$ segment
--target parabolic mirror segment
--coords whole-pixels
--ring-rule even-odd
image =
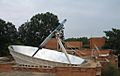
[[[69,63],[64,53],[62,52],[60,52],[53,50],[43,48],[41,49],[40,49],[36,55],[33,57],[36,58],[49,61],[63,63],[69,64]],[[12,45],[10,46],[9,47],[10,53],[13,54],[12,52],[15,51],[13,52],[19,53],[24,55],[29,56],[31,57],[38,48],[36,47],[26,46],[16,45]],[[71,62],[71,64],[82,64],[85,60],[79,57],[72,55],[68,54],[68,56]],[[14,54],[13,57],[15,56]]]

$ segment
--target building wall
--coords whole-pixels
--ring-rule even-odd
[[[52,40],[51,38],[45,46],[45,48],[51,49],[55,50],[58,49],[58,44],[56,39],[54,38],[52,38]]]
[[[8,63],[10,64],[6,63],[3,63],[5,64],[0,64],[0,72],[11,72],[12,70],[12,68],[13,64]]]
[[[79,56],[90,57],[92,54],[92,49],[81,49],[77,51],[76,50],[77,54],[75,55],[79,54]],[[106,50],[108,49],[104,50],[99,50],[99,54],[110,54],[111,52],[111,50]]]
[[[66,43],[65,41],[66,48],[78,48],[79,49],[83,47],[83,43],[79,41],[67,41]]]
[[[97,67],[93,67],[95,68],[91,67],[87,68],[89,67],[62,67],[48,68],[32,68],[18,67],[17,66],[15,67],[14,65],[8,64],[0,64],[0,72],[12,72],[10,71],[15,72],[15,71],[22,72],[36,72],[44,74],[39,76],[101,76],[101,68]],[[43,75],[47,73],[49,75]]]
[[[105,44],[105,38],[101,37],[96,37],[94,38],[90,38],[89,40],[90,44],[90,48],[93,49],[95,48],[95,44],[98,48],[102,48]]]
[[[69,42],[65,42],[65,47],[68,48],[78,48],[79,49],[83,47],[83,43],[79,41],[67,41]],[[55,50],[59,48],[59,45],[56,39],[54,38],[52,38],[52,40],[51,38],[45,46],[45,48],[51,49]]]
[[[117,56],[112,54],[112,50],[107,50],[107,49],[106,50],[99,50],[99,54],[100,56],[98,56],[97,60],[100,61],[101,64],[103,68],[103,69],[110,63],[110,64],[112,64],[114,67],[118,68],[118,57]],[[81,57],[91,57],[91,52],[93,51],[90,49],[79,50],[79,51],[76,51],[76,55]],[[101,55],[104,55],[104,56],[101,56]],[[106,55],[106,56],[105,56]]]
[[[58,67],[54,70],[56,70],[55,74],[57,74],[54,76],[96,76],[96,72],[97,74],[96,69],[97,68],[87,68],[73,67],[59,67],[58,69]],[[100,74],[99,76],[101,76]],[[101,71],[101,70],[100,69],[100,71]]]

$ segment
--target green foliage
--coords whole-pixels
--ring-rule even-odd
[[[105,47],[107,48],[117,50],[115,52],[116,54],[120,54],[120,29],[111,28],[113,29],[110,31],[104,31],[106,35],[106,39],[107,39]]]
[[[120,76],[120,71],[119,73],[120,70],[115,68],[112,64],[108,64],[106,68],[103,70],[102,71],[102,76]]]
[[[26,22],[20,26],[18,30],[19,30],[19,39],[22,44],[32,46],[38,46],[50,33],[51,32],[58,26],[59,22],[58,17],[55,15],[51,13],[47,12],[45,13],[37,14],[31,18],[29,22]]]
[[[86,44],[88,43],[88,38],[86,37],[81,37],[79,38],[69,38],[64,40],[67,41],[81,41]]]
[[[120,54],[120,29],[111,28],[113,29],[110,31],[104,31],[106,35],[106,39],[107,39],[106,43],[104,47],[109,49],[113,49],[114,50],[114,54],[119,55],[117,54]],[[118,55],[118,62],[119,63],[120,63],[120,59]],[[120,65],[120,64],[118,64],[119,67]]]
[[[17,31],[15,27],[15,25],[13,25],[13,24],[9,22],[5,22],[4,20],[0,19],[0,56],[2,56],[9,55],[8,46],[12,44],[21,44],[33,46],[38,46],[51,32],[52,31],[59,25],[59,21],[57,16],[51,13],[47,12],[45,13],[37,14],[31,18],[29,22],[26,22],[19,27],[18,32]]]
[[[13,24],[9,22],[5,22],[4,20],[0,19],[0,56],[8,55],[9,53],[8,49],[8,45],[13,44],[17,43],[16,42],[17,35],[17,31],[15,27],[15,25],[13,25]]]

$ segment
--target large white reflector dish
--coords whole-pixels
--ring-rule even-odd
[[[61,63],[65,63],[69,64],[69,63],[64,53],[62,52],[60,52],[53,50],[43,48],[41,49],[40,49],[36,55],[35,54],[34,58],[37,58],[49,61],[57,62]],[[38,48],[36,47],[26,46],[16,45],[12,45],[10,46],[9,47],[10,52],[11,51],[15,51],[16,52],[24,55],[29,56],[31,57]],[[85,60],[81,58],[73,55],[68,54],[68,56],[71,62],[71,64],[82,64],[84,61]],[[11,46],[12,48],[13,49],[10,48]]]

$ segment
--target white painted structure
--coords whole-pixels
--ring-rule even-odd
[[[73,55],[67,54],[68,58],[69,57],[71,64],[70,64],[65,55],[63,52],[60,52],[53,50],[43,48],[38,51],[34,57],[32,57],[33,53],[39,48],[35,47],[27,46],[16,45],[12,45],[8,47],[12,56],[13,56],[17,64],[23,65],[38,66],[48,66],[52,67],[59,66],[72,66],[70,65],[76,66],[80,66],[80,64],[82,64],[85,60],[79,57]]]

